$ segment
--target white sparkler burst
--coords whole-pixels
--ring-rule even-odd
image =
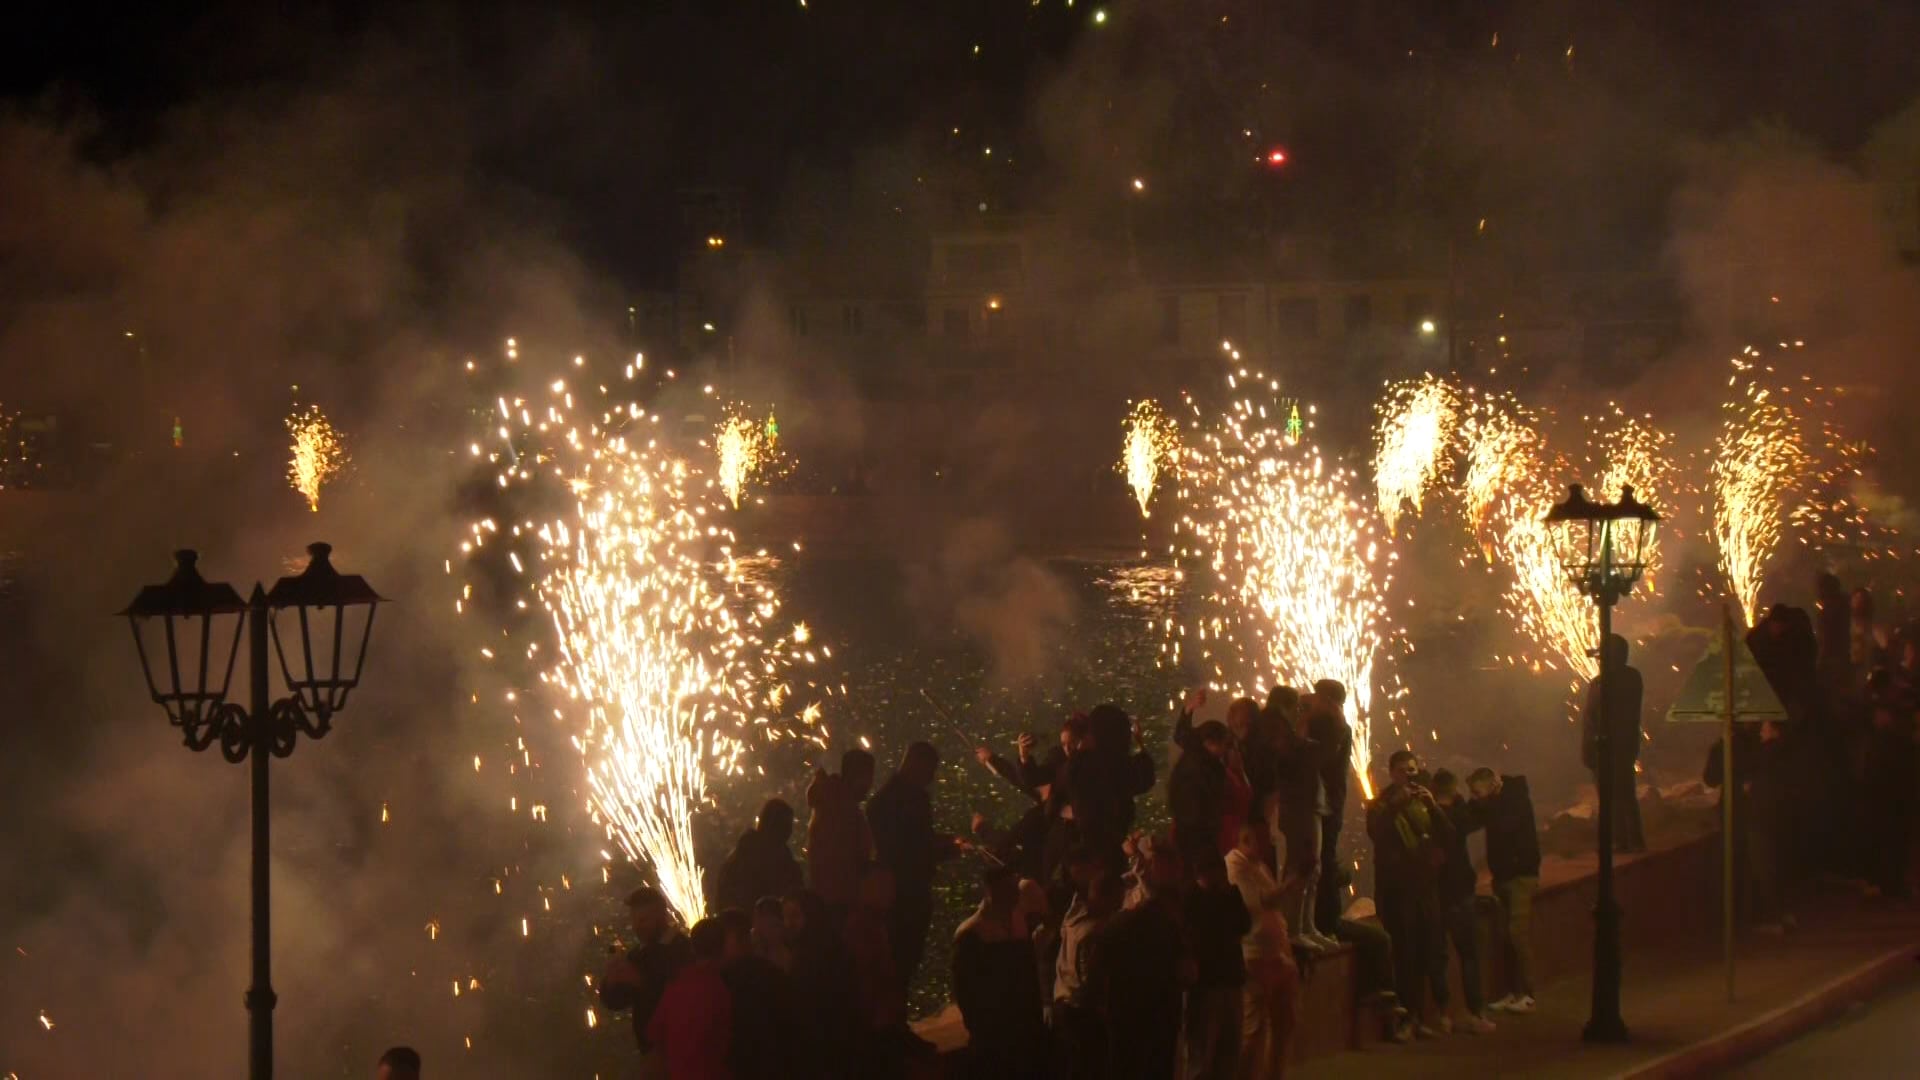
[[[1374,470],[1378,509],[1390,533],[1394,532],[1404,504],[1410,503],[1415,514],[1421,510],[1424,492],[1440,475],[1448,462],[1461,412],[1459,394],[1450,382],[1428,373],[1417,379],[1390,383],[1376,407]]]
[[[651,867],[668,902],[689,926],[705,914],[701,869],[692,844],[691,817],[708,802],[710,779],[739,772],[749,743],[794,732],[823,740],[817,702],[799,706],[787,676],[793,664],[813,661],[809,630],[777,624],[781,604],[770,584],[746,580],[734,556],[732,534],[716,523],[722,507],[686,461],[649,439],[650,417],[636,405],[615,406],[594,421],[575,416],[572,394],[557,381],[545,406],[501,398],[495,414],[497,486],[537,504],[563,507],[501,530],[491,519],[473,525],[468,551],[505,542],[516,574],[524,570],[531,596],[551,615],[551,647],[531,644],[526,655],[555,692],[585,766],[589,810],[627,857]]]
[[[1254,379],[1254,395],[1233,401],[1221,415],[1207,420],[1183,454],[1191,509],[1176,527],[1182,539],[1176,553],[1204,565],[1204,612],[1192,628],[1202,662],[1221,683],[1260,697],[1274,683],[1306,688],[1320,678],[1345,684],[1354,739],[1353,767],[1370,797],[1371,724],[1375,717],[1375,661],[1391,634],[1386,595],[1395,556],[1376,532],[1374,519],[1353,492],[1362,481],[1344,470],[1328,466],[1311,443],[1297,442],[1284,431],[1285,415],[1268,393],[1278,386]],[[1170,652],[1178,661],[1181,634],[1170,642]]]

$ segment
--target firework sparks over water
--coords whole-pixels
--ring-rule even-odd
[[[1728,384],[1738,392],[1723,405],[1723,421],[1715,445],[1711,471],[1712,523],[1721,569],[1750,626],[1755,624],[1767,564],[1777,547],[1791,509],[1789,501],[1811,463],[1793,411],[1752,375],[1755,364],[1738,358]]]
[[[1136,402],[1124,423],[1125,433],[1122,458],[1118,468],[1126,476],[1144,517],[1151,516],[1148,507],[1160,473],[1176,466],[1180,443],[1177,425],[1150,400]]]
[[[717,462],[717,480],[733,506],[737,509],[745,489],[760,473],[770,453],[762,427],[738,412],[730,411],[715,432],[714,445]]]
[[[1459,395],[1450,383],[1429,373],[1418,379],[1390,383],[1376,407],[1374,470],[1379,511],[1390,533],[1395,531],[1404,504],[1411,503],[1414,513],[1421,511],[1424,491],[1439,477],[1448,460],[1460,413]]]
[[[310,405],[286,418],[286,425],[292,437],[292,444],[288,475],[292,487],[307,500],[310,510],[317,512],[321,487],[337,474],[346,461],[344,449],[337,433],[318,406]]]
[[[817,701],[800,707],[787,676],[794,665],[832,653],[811,643],[808,629],[780,622],[780,603],[771,586],[743,575],[709,485],[682,460],[648,437],[652,417],[636,405],[615,406],[593,421],[575,414],[573,394],[557,381],[545,406],[505,397],[496,403],[496,451],[471,450],[500,466],[498,488],[561,508],[505,527],[488,518],[473,525],[466,552],[501,545],[515,573],[528,580],[528,595],[551,616],[552,637],[529,645],[526,655],[550,689],[585,766],[589,811],[627,858],[651,868],[671,906],[689,925],[704,915],[703,875],[692,843],[691,816],[708,803],[709,779],[740,773],[744,751],[757,740],[798,733],[825,740]]]
[[[1284,429],[1286,414],[1267,393],[1278,385],[1254,380],[1252,395],[1233,401],[1221,415],[1205,422],[1184,455],[1191,509],[1178,525],[1178,554],[1206,565],[1205,612],[1189,632],[1177,631],[1170,650],[1177,661],[1182,635],[1196,639],[1199,659],[1220,681],[1261,697],[1271,683],[1305,687],[1320,679],[1335,679],[1346,685],[1354,734],[1354,768],[1369,797],[1375,661],[1390,634],[1386,596],[1394,555],[1376,534],[1373,518],[1353,492],[1364,480],[1326,463],[1312,444],[1291,439]]]

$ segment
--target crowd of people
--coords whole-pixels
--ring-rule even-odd
[[[1323,955],[1355,949],[1364,1001],[1394,1042],[1494,1029],[1491,1013],[1532,1011],[1527,920],[1540,860],[1526,780],[1481,769],[1462,781],[1444,771],[1429,776],[1409,750],[1390,758],[1391,781],[1364,808],[1375,861],[1378,922],[1344,918],[1348,855],[1339,850],[1353,751],[1344,687],[1328,681],[1231,702],[1221,720],[1196,721],[1208,698],[1190,692],[1173,726],[1175,760],[1165,779],[1171,829],[1153,836],[1135,830],[1136,801],[1153,789],[1160,771],[1137,722],[1111,703],[1066,718],[1054,747],[1023,733],[1010,759],[982,746],[975,757],[1025,796],[1028,806],[1015,821],[996,823],[976,814],[964,836],[938,831],[929,791],[942,764],[933,745],[916,741],[877,791],[875,759],[863,749],[845,752],[837,772],[817,771],[808,789],[804,863],[791,849],[797,814],[785,801],[770,800],[710,881],[711,916],[683,930],[656,889],[640,888],[629,899],[636,945],[612,961],[599,987],[606,1007],[631,1011],[645,1075],[680,1079],[901,1076],[935,1052],[908,1027],[907,990],[926,953],[938,864],[969,853],[982,865],[980,902],[953,937],[951,987],[968,1039],[956,1067],[975,1077],[1277,1077],[1285,1074],[1303,987]],[[1465,837],[1484,829],[1513,992],[1489,1004],[1482,989],[1475,870]],[[1451,1002],[1450,943],[1464,1003]]]
[[[1920,709],[1920,622],[1892,628],[1879,624],[1873,595],[1866,589],[1845,590],[1835,575],[1823,573],[1817,578],[1815,612],[1776,603],[1746,636],[1746,644],[1784,710],[1784,719],[1736,725],[1732,758],[1733,826],[1739,916],[1761,932],[1784,933],[1796,927],[1795,907],[1809,885],[1820,879],[1857,882],[1867,895],[1908,898],[1916,811],[1916,711]],[[1708,758],[1702,780],[1724,791],[1728,782],[1724,745],[1716,743]]]

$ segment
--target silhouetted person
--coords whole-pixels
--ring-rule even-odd
[[[1316,743],[1327,813],[1321,820],[1322,836],[1314,931],[1331,939],[1338,928],[1341,912],[1340,893],[1350,878],[1337,851],[1348,794],[1348,781],[1352,768],[1353,734],[1343,713],[1348,692],[1342,684],[1329,678],[1314,682],[1313,697],[1317,705],[1309,719],[1308,736]]]
[[[1276,817],[1284,844],[1284,865],[1277,867],[1276,876],[1288,884],[1290,895],[1287,916],[1295,942],[1312,952],[1324,952],[1338,945],[1329,934],[1320,932],[1321,884],[1325,863],[1323,847],[1329,840],[1327,825],[1334,812],[1326,790],[1326,758],[1332,751],[1311,736],[1315,716],[1333,707],[1314,693],[1303,699],[1295,695],[1293,708],[1286,713],[1278,733],[1276,761]],[[1339,734],[1324,717],[1319,723],[1323,733]]]
[[[1020,882],[1013,870],[999,865],[985,872],[985,896],[977,910],[956,930],[952,960],[953,997],[968,1033],[967,1074],[985,1079],[1039,1077],[1046,1073],[1046,1030],[1032,938],[1020,901]]]
[[[1231,737],[1227,725],[1215,720],[1199,725],[1184,742],[1182,756],[1169,775],[1167,797],[1175,844],[1190,865],[1204,865],[1224,855],[1218,837],[1228,814],[1229,779],[1226,761]],[[1185,713],[1176,725],[1176,739],[1183,737],[1179,724],[1190,721]]]
[[[1439,1033],[1422,1019],[1424,994],[1437,971],[1443,984],[1434,997],[1444,1003],[1445,945],[1439,903],[1439,878],[1453,826],[1427,789],[1416,782],[1419,761],[1410,750],[1398,750],[1389,759],[1391,782],[1368,807],[1368,830],[1375,852],[1376,902],[1381,923],[1392,937],[1397,995],[1416,1022],[1415,1033],[1428,1038]]]
[[[777,798],[769,800],[762,806],[753,829],[742,834],[733,851],[715,872],[711,899],[719,909],[736,908],[746,912],[763,897],[782,896],[802,886],[801,867],[789,849],[794,823],[794,811],[788,803]]]
[[[1457,957],[1466,1013],[1461,1027],[1469,1033],[1483,1034],[1495,1030],[1488,1018],[1480,962],[1479,924],[1476,902],[1477,875],[1467,847],[1467,835],[1474,826],[1475,813],[1462,796],[1456,775],[1443,769],[1435,774],[1432,788],[1435,800],[1453,824],[1446,846],[1447,858],[1440,876],[1440,896],[1444,929]],[[1439,998],[1444,1013],[1445,996]],[[1447,984],[1443,973],[1440,985]]]
[[[732,999],[722,975],[727,933],[720,920],[711,917],[698,922],[690,932],[692,959],[677,973],[660,1000],[646,1029],[651,1042],[660,1048],[671,1080],[726,1080],[730,1077],[729,1054],[732,1044]]]
[[[1135,798],[1153,789],[1154,763],[1140,744],[1138,729],[1117,705],[1103,703],[1090,713],[1088,746],[1068,758],[1062,773],[1062,782],[1080,842],[1117,871],[1124,863],[1120,847],[1133,828]]]
[[[728,1063],[736,1080],[776,1080],[813,1075],[813,1064],[801,1051],[805,1044],[798,1029],[798,1009],[793,982],[787,974],[754,949],[754,917],[737,909],[729,909],[718,916],[725,933],[721,975],[732,1002]]]
[[[1914,727],[1911,709],[1890,701],[1875,705],[1862,768],[1862,785],[1870,831],[1869,881],[1887,897],[1904,898],[1910,896],[1908,878],[1915,807],[1915,758]]]
[[[1252,930],[1252,920],[1239,890],[1228,880],[1225,860],[1217,855],[1197,868],[1196,881],[1184,900],[1184,920],[1195,963],[1195,981],[1187,992],[1184,1019],[1187,1080],[1231,1080],[1236,1074],[1242,1038],[1242,1001],[1247,972],[1242,949],[1243,938]],[[1241,828],[1259,829],[1249,822]]]
[[[807,868],[808,886],[835,912],[844,913],[854,902],[862,872],[873,856],[873,841],[861,804],[872,788],[875,769],[872,755],[861,749],[850,749],[843,754],[840,774],[831,774],[817,769],[806,795],[811,814],[808,827]]]
[[[1052,1020],[1062,1060],[1055,1072],[1073,1080],[1103,1080],[1108,1075],[1107,1024],[1092,982],[1096,967],[1095,954],[1101,931],[1119,910],[1123,887],[1104,861],[1082,850],[1069,863],[1077,884],[1061,922],[1054,986]]]
[[[383,1053],[376,1066],[375,1080],[421,1080],[421,1058],[418,1052],[411,1047],[396,1046]]]
[[[1492,769],[1480,768],[1468,777],[1473,797],[1473,824],[1484,829],[1488,866],[1508,952],[1511,993],[1490,1005],[1490,1009],[1524,1014],[1535,1011],[1530,917],[1533,898],[1539,887],[1540,855],[1535,815],[1525,777],[1496,775]]]
[[[1638,670],[1628,665],[1628,644],[1622,636],[1613,633],[1603,644],[1606,701],[1602,707],[1599,680],[1590,683],[1584,716],[1583,763],[1594,773],[1596,784],[1610,787],[1613,798],[1613,846],[1616,851],[1632,852],[1645,851],[1635,769],[1642,739],[1643,682]],[[1610,776],[1600,776],[1598,748],[1603,727],[1612,744]]]
[[[849,1075],[849,1056],[866,1034],[858,1013],[852,958],[840,926],[818,894],[803,890],[784,899],[784,939],[792,953],[792,973],[799,1004],[802,1032],[803,1059],[817,1064],[825,1076]]]
[[[750,916],[750,943],[755,954],[788,975],[792,975],[795,964],[795,955],[789,940],[785,919],[785,898],[776,896],[765,896],[755,903]]]
[[[1800,767],[1779,723],[1769,721],[1758,725],[1748,723],[1736,724],[1732,776],[1735,799],[1733,810],[1733,841],[1736,884],[1736,911],[1742,920],[1764,930],[1779,931],[1790,922],[1782,906],[1780,841],[1798,808],[1790,798],[1794,771]],[[1717,740],[1710,750],[1702,778],[1706,786],[1721,788],[1724,800],[1727,786],[1724,742]]]
[[[1108,1076],[1160,1080],[1175,1073],[1180,1026],[1183,977],[1191,962],[1181,922],[1179,887],[1183,868],[1172,844],[1155,844],[1148,862],[1145,899],[1115,915],[1100,931],[1094,944],[1092,981],[1107,1013],[1109,1057]]]
[[[1828,696],[1837,698],[1845,694],[1852,684],[1849,599],[1839,579],[1830,572],[1821,572],[1816,579],[1818,670],[1821,688]]]
[[[879,864],[893,873],[893,902],[888,931],[898,975],[903,987],[910,985],[923,957],[933,909],[933,888],[936,865],[961,850],[955,837],[935,832],[929,791],[939,765],[938,751],[928,742],[915,742],[909,746],[897,771],[871,799],[866,812]]]
[[[642,887],[631,893],[627,901],[636,943],[626,954],[611,961],[601,984],[601,998],[606,1007],[615,1011],[631,1008],[634,1033],[641,1055],[639,1075],[646,1077],[666,1076],[666,1062],[648,1033],[649,1025],[666,988],[692,955],[689,942],[674,924],[663,896],[653,887]]]

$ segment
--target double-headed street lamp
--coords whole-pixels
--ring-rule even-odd
[[[1599,610],[1599,667],[1595,683],[1599,714],[1594,725],[1598,798],[1598,862],[1591,1014],[1582,1034],[1586,1042],[1626,1042],[1627,1032],[1620,1010],[1621,957],[1619,911],[1614,898],[1612,852],[1614,802],[1612,726],[1607,691],[1612,606],[1627,595],[1645,571],[1659,517],[1652,508],[1635,500],[1632,487],[1624,487],[1618,504],[1589,502],[1579,485],[1572,485],[1566,500],[1554,506],[1546,517],[1563,568],[1574,585],[1597,602]]]
[[[360,678],[376,606],[383,599],[358,575],[340,575],[330,563],[330,545],[316,542],[308,546],[309,562],[301,574],[280,578],[269,591],[256,584],[245,602],[229,584],[205,582],[197,570],[197,554],[189,549],[176,552],[176,570],[167,583],[145,587],[121,614],[128,618],[152,699],[163,707],[188,748],[199,752],[217,744],[227,761],[238,763],[251,756],[252,984],[244,998],[250,1015],[249,1077],[264,1080],[272,1076],[272,1014],[276,999],[270,981],[269,757],[288,757],[298,737],[323,738]],[[243,628],[247,633],[251,696],[247,707],[226,701]],[[269,638],[288,696],[269,702]],[[284,614],[292,624],[284,635],[278,619]]]

